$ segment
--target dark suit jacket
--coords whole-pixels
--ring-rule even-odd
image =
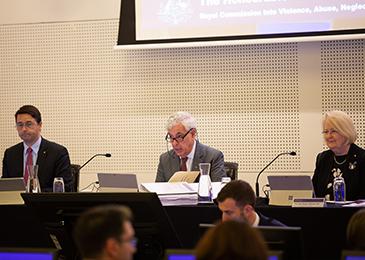
[[[196,141],[196,148],[191,171],[199,171],[199,163],[210,163],[211,165],[210,173],[211,181],[216,182],[220,182],[222,177],[226,177],[226,172],[224,166],[224,158],[222,152],[218,150],[199,143],[199,141]],[[172,177],[175,172],[180,171],[180,159],[173,149],[171,151],[163,153],[160,157],[158,168],[156,176],[156,182],[166,182]],[[196,183],[199,179],[199,176],[196,180]]]
[[[65,191],[72,191],[73,183],[72,184],[71,166],[68,152],[66,148],[60,145],[42,138],[41,144],[39,150],[36,164],[39,165],[38,176],[42,193],[43,192],[53,192],[53,181],[55,177],[62,177],[65,185]],[[22,142],[7,149],[4,154],[2,177],[4,178],[19,177],[23,177],[24,144]]]
[[[277,226],[286,227],[286,225],[285,225],[279,221],[275,219],[271,218],[269,218],[256,211],[256,212],[259,216],[260,217],[259,226]]]
[[[365,151],[361,148],[354,144],[351,144],[346,160],[342,177],[344,178],[346,187],[346,200],[350,200],[365,199]],[[331,150],[327,150],[317,155],[316,164],[316,168],[312,179],[313,183],[314,190],[317,197],[325,197],[330,174],[332,174],[333,162],[334,154]],[[333,199],[333,194],[331,194],[331,199]]]

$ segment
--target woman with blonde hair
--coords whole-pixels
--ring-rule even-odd
[[[209,229],[200,240],[195,250],[196,260],[224,260],[228,259],[253,260],[268,260],[268,250],[264,240],[260,232],[246,223],[238,220],[229,220],[220,223],[216,226]]]
[[[316,168],[312,179],[316,197],[323,197],[327,200],[334,200],[333,189],[333,180],[337,177],[344,177],[346,188],[346,200],[350,201],[365,198],[365,150],[354,144],[357,138],[355,127],[350,117],[345,112],[339,111],[326,112],[323,118],[323,132],[324,139],[329,149],[317,155],[316,164]]]

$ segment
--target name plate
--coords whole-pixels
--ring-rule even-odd
[[[325,198],[294,198],[293,200],[292,207],[325,207],[327,206]]]

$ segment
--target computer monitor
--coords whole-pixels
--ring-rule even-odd
[[[0,259],[13,260],[57,260],[58,254],[57,250],[52,248],[8,248],[0,247]]]
[[[196,258],[194,254],[194,250],[192,249],[166,249],[165,255],[165,259],[163,260],[196,260]],[[282,251],[268,251],[269,255],[268,260],[282,260]]]
[[[196,260],[196,258],[194,254],[194,250],[192,249],[166,249],[165,253],[165,257],[164,260]]]
[[[255,227],[260,231],[264,238],[267,244],[271,258],[268,259],[273,260],[284,260],[288,259],[293,260],[300,259],[304,259],[304,249],[301,228],[299,227],[289,227],[267,226],[259,226]],[[199,223],[199,231],[201,238],[207,230],[215,226],[214,224]]]
[[[89,208],[104,204],[121,204],[130,207],[134,216],[132,221],[135,231],[136,236],[139,240],[137,247],[137,252],[134,259],[158,259],[162,257],[166,248],[182,248],[181,243],[156,193],[46,193],[33,194],[31,193],[23,193],[22,196],[27,206],[39,222],[46,237],[49,237],[50,246],[57,247],[60,251],[60,255],[64,255],[68,259],[81,259],[74,243],[72,233],[74,225],[80,215]]]
[[[365,251],[357,250],[342,250],[341,255],[341,260],[365,260]]]
[[[302,231],[300,227],[289,227],[267,226],[259,226],[255,227],[260,231],[264,238],[268,246],[269,250],[274,251],[282,251],[282,260],[288,260],[305,259],[304,254],[304,248],[302,235]]]

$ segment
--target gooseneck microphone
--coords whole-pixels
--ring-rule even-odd
[[[286,153],[282,153],[278,155],[265,167],[261,170],[257,176],[256,181],[256,197],[259,197],[259,185],[258,180],[262,172],[272,164],[276,159],[282,155],[286,155],[284,154],[295,156],[296,154],[296,152],[284,152]]]
[[[97,154],[92,157],[79,168],[78,171],[91,161],[93,159],[98,156],[112,157],[111,156],[111,154],[109,153],[105,153],[107,154]]]

